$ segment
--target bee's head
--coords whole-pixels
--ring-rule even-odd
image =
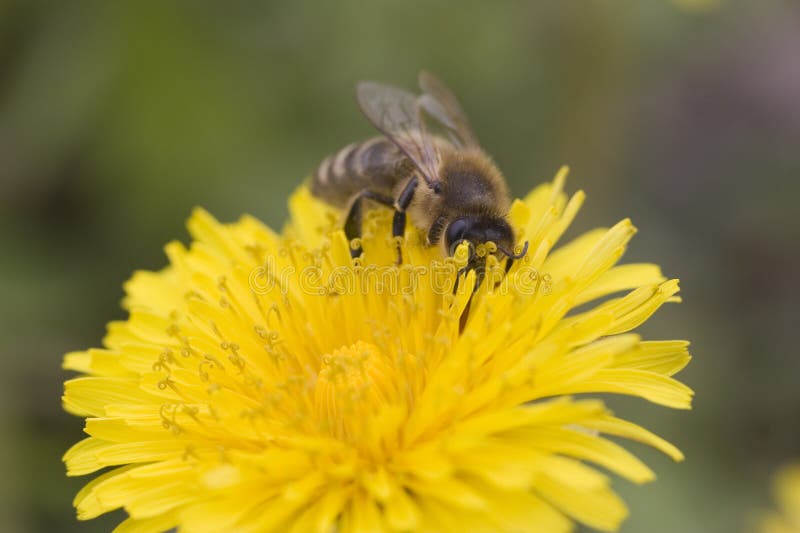
[[[527,242],[519,253],[515,253],[515,237],[512,228],[504,218],[493,216],[463,216],[452,220],[446,228],[445,237],[445,244],[450,256],[454,254],[458,245],[465,241],[471,245],[471,255],[478,245],[490,242],[495,244],[498,252],[513,260],[519,259],[525,256],[528,246]]]

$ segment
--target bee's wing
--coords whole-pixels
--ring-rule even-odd
[[[420,97],[420,103],[427,113],[449,129],[454,142],[462,147],[478,147],[479,143],[459,102],[450,89],[441,81],[430,73],[424,70],[419,73],[419,84],[424,94]]]
[[[421,117],[421,109],[419,99],[414,95],[402,89],[365,80],[357,85],[357,97],[360,108],[371,122],[389,139],[405,153],[421,173],[430,189],[438,190],[440,181],[438,177],[440,155]]]

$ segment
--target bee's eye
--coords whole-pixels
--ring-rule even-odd
[[[451,254],[454,253],[454,246],[466,238],[466,235],[473,224],[473,219],[470,217],[463,217],[455,219],[453,222],[451,222],[447,228],[445,237],[447,246]]]

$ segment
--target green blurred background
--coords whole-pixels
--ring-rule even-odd
[[[327,153],[373,132],[354,105],[353,87],[358,79],[376,79],[410,87],[423,66],[441,75],[461,98],[484,145],[504,169],[515,195],[522,195],[566,163],[572,166],[569,190],[585,189],[589,197],[574,232],[631,216],[640,230],[627,259],[655,261],[681,280],[685,304],[665,308],[643,330],[651,338],[690,338],[696,358],[682,376],[698,392],[693,412],[672,412],[634,400],[611,398],[614,409],[674,441],[688,457],[678,466],[646,448],[630,445],[657,470],[659,481],[642,487],[616,482],[633,510],[623,532],[725,532],[745,530],[755,511],[769,504],[768,477],[777,466],[800,453],[800,360],[797,347],[800,249],[800,3],[795,0],[452,2],[117,2],[0,0],[0,355],[0,531],[109,531],[119,516],[78,524],[71,506],[72,496],[88,478],[66,479],[60,457],[81,435],[82,422],[61,412],[62,353],[99,344],[107,320],[123,318],[121,284],[136,268],[158,269],[166,262],[160,247],[172,238],[188,238],[183,225],[193,205],[202,205],[224,221],[247,211],[278,227],[286,217],[286,197]]]

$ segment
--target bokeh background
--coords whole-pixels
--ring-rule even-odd
[[[576,232],[631,216],[640,230],[627,259],[655,261],[681,280],[685,304],[665,307],[643,331],[652,338],[690,338],[696,358],[682,376],[698,392],[693,412],[672,412],[636,400],[610,399],[615,410],[674,441],[688,458],[678,466],[652,451],[632,445],[658,472],[657,482],[641,487],[615,482],[633,510],[623,532],[745,532],[758,510],[770,505],[768,479],[777,466],[800,453],[800,358],[797,333],[800,287],[800,4],[795,0],[670,0],[461,2],[213,2],[209,1],[121,2],[0,0],[0,530],[6,532],[109,531],[119,516],[78,524],[71,506],[72,496],[88,479],[66,479],[60,457],[81,435],[82,422],[61,412],[62,353],[100,344],[106,321],[123,318],[121,283],[137,268],[158,269],[165,263],[161,245],[174,238],[187,239],[183,224],[193,205],[202,205],[224,221],[248,212],[280,227],[287,196],[327,153],[373,132],[354,105],[353,87],[358,79],[376,79],[411,87],[422,66],[440,74],[460,97],[483,144],[505,171],[515,195],[523,194],[567,163],[573,168],[567,188],[586,190],[589,200],[575,224]]]

